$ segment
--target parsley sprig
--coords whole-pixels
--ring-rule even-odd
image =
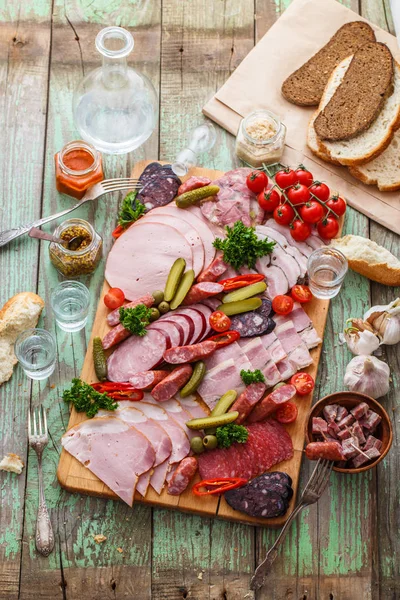
[[[262,372],[258,369],[254,370],[255,371],[247,370],[243,370],[243,368],[240,372],[240,375],[242,379],[246,386],[251,384],[254,383],[263,383],[265,382],[265,378]]]
[[[232,423],[224,426],[217,427],[216,431],[216,435],[218,443],[218,447],[223,448],[229,448],[234,442],[243,443],[247,441],[249,435],[248,430],[243,426]]]
[[[259,239],[256,234],[254,228],[245,226],[242,221],[236,221],[233,227],[226,226],[226,239],[216,238],[213,244],[215,248],[222,251],[224,261],[230,264],[236,271],[245,265],[253,269],[257,259],[265,255],[272,253],[276,242],[266,239]]]
[[[86,412],[87,416],[90,418],[94,417],[100,409],[103,409],[111,411],[116,410],[118,403],[107,394],[98,392],[90,385],[75,377],[72,381],[72,388],[63,392],[63,400],[66,402],[72,403],[78,412]]]
[[[134,335],[143,336],[147,333],[146,327],[150,322],[151,310],[143,304],[139,304],[133,308],[126,308],[122,307],[119,309],[120,323]]]
[[[125,197],[122,202],[119,212],[118,224],[125,228],[133,222],[139,219],[145,212],[146,208],[140,201],[136,199],[137,191],[130,191]]]

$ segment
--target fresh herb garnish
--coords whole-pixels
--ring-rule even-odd
[[[150,323],[151,309],[147,308],[144,304],[139,304],[133,308],[126,308],[122,307],[119,309],[120,323],[134,335],[143,336],[147,334],[146,326]]]
[[[234,442],[243,443],[247,441],[249,433],[246,427],[232,423],[223,426],[217,427],[216,431],[216,435],[218,443],[218,447],[223,448],[229,448]]]
[[[258,369],[257,369],[253,371],[249,370],[242,370],[240,371],[240,375],[242,379],[246,386],[255,383],[263,383],[265,382],[265,378],[262,372]]]
[[[216,238],[213,244],[215,248],[222,251],[224,261],[232,265],[235,271],[246,265],[251,269],[254,268],[257,258],[272,253],[275,245],[275,241],[270,241],[266,238],[261,240],[257,236],[255,232],[255,228],[245,226],[242,221],[237,221],[233,227],[226,226],[227,237],[223,240],[220,238]]]
[[[63,393],[63,398],[65,402],[72,403],[78,412],[85,412],[90,419],[97,414],[98,410],[103,409],[111,411],[116,410],[118,403],[105,393],[99,393],[90,385],[75,377],[72,381],[72,386],[70,390],[65,390]]]
[[[145,212],[146,208],[140,201],[136,199],[137,191],[130,191],[125,197],[122,202],[119,212],[118,224],[125,228],[133,222],[139,219]]]

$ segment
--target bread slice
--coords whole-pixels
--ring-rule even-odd
[[[377,185],[378,189],[385,192],[400,190],[400,132],[397,130],[390,144],[383,153],[376,158],[362,165],[354,166],[349,168],[350,173],[359,180],[368,185]]]
[[[301,106],[318,106],[326,84],[332,71],[344,58],[355,53],[358,48],[370,41],[375,41],[375,33],[367,23],[360,21],[355,21],[346,24],[341,27],[323,48],[302,66],[293,73],[283,82],[281,90],[283,95],[288,101]]]
[[[367,163],[381,154],[389,145],[396,131],[400,126],[400,66],[395,61],[394,80],[394,92],[386,101],[378,118],[366,131],[352,139],[338,142],[321,141],[315,132],[308,132],[308,141],[311,151],[318,143],[318,156],[330,162],[337,163],[347,166],[353,166]],[[349,59],[345,59],[335,70],[331,76],[317,112],[321,111],[339,85],[344,76],[346,65]]]
[[[373,241],[363,237],[355,235],[346,235],[344,237],[332,240],[331,245],[341,251],[347,259],[351,269],[370,279],[389,286],[396,286],[400,285],[400,260],[387,250]]]
[[[379,115],[386,99],[393,93],[394,61],[389,49],[385,44],[376,42],[369,42],[356,51],[341,83],[327,104],[317,117],[314,124],[315,131],[322,140],[335,141],[348,140],[367,130]]]
[[[0,385],[9,379],[12,375],[14,365],[18,362],[14,352],[14,344],[19,334],[27,329],[36,327],[39,317],[44,306],[44,302],[41,297],[28,291],[17,294],[7,301],[0,311]]]

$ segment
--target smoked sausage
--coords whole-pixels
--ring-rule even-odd
[[[207,186],[211,184],[211,180],[207,177],[191,176],[183,183],[182,183],[178,189],[177,196],[181,195],[184,193],[203,187]]]
[[[202,282],[192,286],[186,296],[182,304],[187,305],[195,304],[203,300],[221,293],[224,291],[223,285],[216,282]]]
[[[198,463],[196,457],[185,457],[180,463],[177,467],[172,477],[169,482],[168,487],[168,494],[173,495],[179,495],[186,490],[187,487],[196,472],[198,467]]]
[[[336,461],[346,460],[339,442],[333,441],[327,442],[311,442],[306,446],[305,451],[307,458],[311,460],[325,459],[329,460]]]
[[[261,382],[253,383],[247,386],[244,392],[239,396],[230,409],[230,411],[236,411],[240,414],[235,421],[236,424],[242,424],[246,419],[252,410],[254,406],[262,397],[266,389],[266,385]]]
[[[149,308],[154,304],[155,300],[151,293],[146,295],[128,303],[123,306],[123,308],[133,308],[139,304],[143,304]],[[108,325],[113,326],[118,325],[120,317],[119,316],[119,307],[109,313],[106,318]]]
[[[126,339],[131,335],[131,332],[127,329],[121,324],[119,323],[105,335],[102,341],[103,348],[106,350]]]
[[[223,260],[222,255],[218,255],[214,260],[207,269],[204,270],[197,278],[197,283],[208,282],[214,282],[218,280],[220,276],[221,276],[228,270],[228,266]]]
[[[147,391],[152,389],[170,374],[170,372],[165,370],[150,370],[137,373],[132,377],[131,377],[129,381],[134,388],[140,390],[145,390]]]
[[[264,420],[275,412],[278,407],[292,399],[296,394],[296,389],[291,383],[278,388],[269,394],[254,408],[249,416],[248,421],[251,423]]]
[[[192,375],[193,369],[190,365],[183,365],[175,368],[172,372],[153,388],[151,394],[156,401],[160,402],[170,400],[188,381]]]
[[[180,364],[194,362],[208,358],[219,347],[218,343],[212,340],[206,340],[197,344],[183,346],[179,346],[171,348],[165,351],[163,357],[166,362],[172,364]]]

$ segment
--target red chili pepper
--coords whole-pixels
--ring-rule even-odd
[[[113,392],[120,391],[133,391],[136,389],[130,383],[126,382],[110,382],[97,382],[91,384],[93,388],[97,391],[109,391]]]
[[[139,401],[143,399],[144,395],[143,391],[139,390],[135,390],[131,392],[111,392],[113,393],[106,392],[108,396],[116,400],[122,400],[124,399],[130,401]]]
[[[122,227],[124,226],[118,225],[114,230],[112,233],[112,237],[115,239],[118,239],[126,229],[126,228]]]
[[[222,348],[236,341],[240,338],[240,334],[238,331],[233,330],[225,332],[213,336],[207,339],[214,341],[218,344],[219,348]]]
[[[195,495],[200,496],[212,495],[221,494],[229,490],[241,487],[247,483],[247,480],[242,478],[222,478],[218,479],[203,480],[197,483],[193,486],[192,490]],[[205,491],[200,491],[200,488],[205,488]]]
[[[264,275],[260,274],[248,274],[246,275],[242,275],[220,281],[218,282],[224,286],[224,291],[229,291],[245,287],[250,285],[261,281],[265,279]]]

